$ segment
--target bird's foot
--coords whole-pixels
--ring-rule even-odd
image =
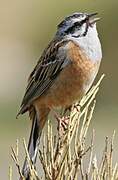
[[[58,129],[61,133],[62,131],[62,134],[66,131],[68,127],[69,119],[71,117],[67,116],[63,116],[63,117],[58,119]]]
[[[68,116],[64,116],[60,117],[60,115],[56,112],[53,110],[53,113],[58,123],[58,127],[57,128],[60,133],[60,135],[63,135],[65,131],[66,131],[68,126],[69,120],[70,117]]]
[[[78,111],[76,112],[80,112],[81,106],[78,102],[76,105],[75,103],[73,107]]]
[[[65,108],[63,114],[64,117],[67,113],[70,113],[72,109],[72,105],[70,106]]]

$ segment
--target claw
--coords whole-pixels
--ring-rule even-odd
[[[74,104],[74,108],[78,111],[76,112],[80,112],[81,106],[79,103],[78,104]]]

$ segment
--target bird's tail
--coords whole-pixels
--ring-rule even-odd
[[[40,141],[41,134],[42,130],[40,127],[39,122],[37,118],[36,111],[33,116],[32,125],[31,133],[30,135],[28,147],[28,151],[30,159],[33,165],[35,165],[37,156],[38,148]],[[30,180],[30,172],[29,165],[26,157],[22,170],[22,173],[26,180]]]

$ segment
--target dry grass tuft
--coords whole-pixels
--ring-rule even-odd
[[[91,142],[89,146],[86,144],[87,132],[91,121],[95,106],[96,102],[95,98],[97,93],[99,89],[99,86],[104,76],[104,74],[95,86],[93,86],[86,96],[85,95],[78,106],[74,106],[70,114],[69,121],[67,128],[62,135],[61,128],[57,131],[57,135],[54,135],[52,125],[49,119],[48,122],[47,134],[44,133],[42,142],[43,146],[39,151],[39,157],[41,165],[43,169],[43,173],[42,177],[39,177],[30,160],[27,150],[25,140],[23,142],[26,155],[29,163],[30,171],[30,175],[32,180],[36,179],[55,180],[76,180],[80,179],[85,180],[114,180],[118,179],[118,168],[117,163],[113,167],[113,144],[115,132],[114,131],[112,139],[109,144],[109,140],[106,136],[105,142],[105,146],[101,160],[101,161],[98,165],[96,157],[93,152],[94,141],[95,131],[92,132]],[[15,163],[19,173],[20,177],[23,179],[19,163],[18,154],[18,142],[15,149],[12,148],[12,152],[11,156]],[[12,180],[12,170],[10,166],[9,180]],[[61,117],[64,118],[66,117]]]

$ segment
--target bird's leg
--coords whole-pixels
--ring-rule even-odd
[[[69,106],[65,108],[63,115],[64,117],[67,112],[68,110],[70,114],[71,110],[72,112],[74,108],[75,108],[77,112],[80,112],[81,105],[79,103],[75,103],[75,104]]]
[[[69,112],[70,113],[72,109],[72,105],[69,106],[64,109],[63,115],[64,117],[67,112]]]
[[[56,118],[58,121],[58,130],[61,129],[61,132],[65,132],[63,131],[67,130],[70,117],[70,115],[67,114],[66,116],[67,110],[69,113],[70,114],[71,111],[75,108],[77,112],[80,112],[80,109],[81,107],[79,103],[77,103],[72,105],[71,105],[67,107],[64,109],[63,116],[61,117],[56,117]]]
[[[58,124],[59,122],[59,127],[62,131],[66,131],[67,129],[67,128],[69,121],[69,116],[63,116],[63,117],[59,119]]]
[[[65,116],[61,117],[60,116],[57,112],[52,109],[54,115],[58,123],[58,127],[57,128],[60,132],[60,134],[63,134],[67,129],[68,124],[69,120],[69,116]]]
[[[53,110],[55,109],[52,109],[55,117],[57,119],[58,125],[58,130],[60,130],[61,132],[65,132],[63,131],[67,130],[68,125],[69,121],[70,115],[66,114],[68,113],[67,111],[69,111],[69,113],[73,110],[75,108],[77,112],[80,112],[80,109],[81,107],[79,103],[78,103],[71,105],[65,108],[63,114],[62,112],[62,117],[60,117],[60,115],[55,111]]]

